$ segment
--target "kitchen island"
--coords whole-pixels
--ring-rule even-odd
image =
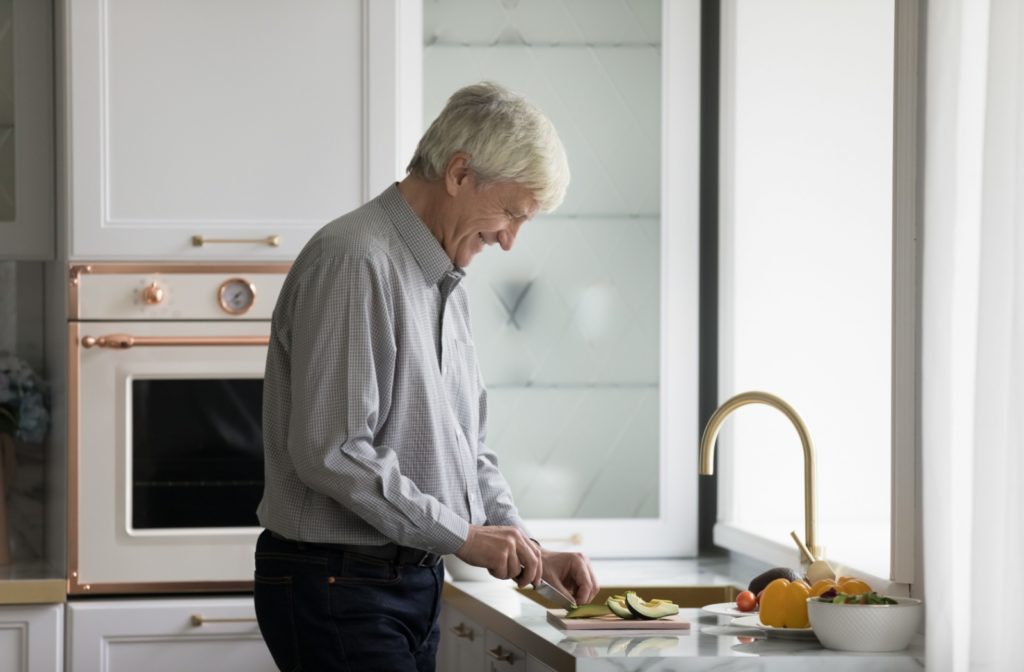
[[[511,582],[494,580],[462,581],[450,576],[444,591],[442,662],[438,669],[454,672],[464,669],[612,672],[730,669],[735,670],[819,670],[827,666],[830,672],[845,670],[919,670],[924,668],[924,636],[918,635],[907,650],[891,653],[849,653],[826,650],[815,640],[799,640],[768,637],[760,630],[730,626],[731,617],[706,613],[696,608],[682,608],[679,614],[691,624],[688,631],[565,631],[548,623],[546,608],[515,589]],[[668,560],[594,560],[594,569],[603,586],[635,587],[643,596],[644,586],[745,586],[748,580],[765,568],[724,556],[709,558]],[[484,665],[470,663],[478,653]]]

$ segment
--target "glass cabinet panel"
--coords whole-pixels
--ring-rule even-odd
[[[477,350],[489,394],[489,444],[498,454],[522,515],[528,519],[617,519],[658,518],[660,505],[659,464],[661,209],[661,2],[653,0],[571,2],[431,0],[424,3],[424,122],[429,124],[458,87],[484,80],[495,81],[522,95],[543,110],[556,127],[568,153],[572,178],[564,204],[553,213],[540,215],[523,227],[510,254],[490,249],[475,260],[467,275]]]
[[[15,217],[15,190],[14,115],[14,44],[15,36],[13,28],[13,0],[0,0],[0,221],[13,221]]]

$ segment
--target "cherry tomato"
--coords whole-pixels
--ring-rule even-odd
[[[764,589],[763,589],[757,593],[756,598],[756,604],[758,608],[759,608],[763,593],[764,593]]]
[[[753,611],[757,606],[757,599],[752,591],[742,591],[737,595],[736,600],[737,608],[741,611],[746,612]]]

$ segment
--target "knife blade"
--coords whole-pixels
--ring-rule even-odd
[[[541,581],[535,588],[537,594],[553,602],[559,606],[568,609],[572,609],[577,607],[576,601],[571,597],[560,591],[553,586],[545,582]]]

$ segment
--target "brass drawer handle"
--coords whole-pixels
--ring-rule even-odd
[[[470,627],[466,627],[464,623],[460,623],[460,624],[450,629],[457,637],[467,639],[470,641],[474,641],[474,632]]]
[[[81,345],[87,349],[97,347],[118,350],[122,350],[144,346],[155,347],[164,346],[168,347],[179,346],[267,346],[270,338],[266,336],[253,336],[165,337],[134,336],[129,334],[109,334],[97,337],[85,335],[81,339]]]
[[[244,244],[248,243],[263,244],[272,247],[276,247],[280,246],[280,235],[271,235],[264,238],[246,239],[208,238],[202,235],[192,235],[191,240],[193,247],[201,247],[207,244]]]
[[[200,627],[206,624],[233,623],[256,623],[257,619],[253,617],[221,618],[207,618],[200,614],[192,614],[190,618],[190,622],[193,627]]]
[[[514,663],[514,656],[512,652],[506,651],[499,645],[494,649],[487,650],[487,653],[493,658],[498,661],[507,663],[511,665]]]

